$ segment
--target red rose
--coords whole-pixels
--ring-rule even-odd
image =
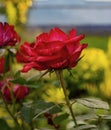
[[[0,21],[0,47],[7,46],[13,46],[19,42],[20,40],[20,38],[14,29],[14,26],[10,25],[7,23],[2,24]]]
[[[48,70],[55,69],[60,69],[71,68],[75,66],[76,65],[81,53],[83,49],[87,47],[87,44],[80,44],[80,42],[84,37],[84,35],[76,36],[76,32],[73,28],[70,32],[69,35],[66,34],[58,28],[53,28],[55,29],[51,29],[49,34],[47,33],[43,33],[36,38],[36,43],[34,44],[25,43],[21,46],[20,50],[17,54],[17,60],[20,62],[24,62],[25,64],[23,70],[22,68],[22,72],[26,72],[32,68],[34,68],[38,70],[43,70],[50,69]]]
[[[5,100],[9,103],[12,103],[12,95],[10,94],[13,94],[13,98],[14,98],[16,102],[21,100],[26,96],[29,94],[29,90],[26,86],[22,86],[17,84],[12,87],[12,85],[9,81],[6,86],[5,83],[7,82],[2,82],[4,81],[0,82],[0,91],[1,91],[3,95]]]

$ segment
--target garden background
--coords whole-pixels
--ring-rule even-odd
[[[85,33],[85,38],[82,43],[88,43],[88,47],[85,51],[82,60],[79,61],[78,65],[72,71],[72,76],[68,76],[70,75],[68,71],[64,72],[66,84],[68,91],[70,99],[76,98],[89,97],[93,97],[100,98],[106,101],[111,105],[111,16],[110,18],[111,10],[111,1],[105,1],[107,2],[102,1],[84,0],[58,0],[54,1],[48,0],[4,0],[0,0],[0,22],[7,22],[10,24],[14,25],[22,40],[19,46],[25,41],[34,42],[36,36],[41,33],[49,31],[52,27],[59,27],[67,33],[71,28],[76,28],[78,34]],[[64,96],[59,87],[57,80],[55,80],[55,77],[52,73],[51,78],[47,75],[35,85],[32,84],[33,88],[31,88],[31,93],[27,96],[28,100],[34,100],[43,99],[46,101],[52,101],[58,103],[64,100]],[[91,110],[84,106],[78,104],[74,107],[76,115],[89,115],[93,117],[93,112],[96,112],[97,115],[102,114],[102,116],[108,113],[108,118],[101,123],[99,130],[111,130],[111,120],[110,111],[102,110],[94,109],[96,110]],[[22,76],[29,80],[35,80],[40,73],[32,69],[28,74],[22,74]],[[12,69],[12,75],[17,75],[18,70],[20,70],[23,65],[17,63],[15,59],[11,67]],[[0,107],[0,118],[1,122],[7,117],[7,113],[5,112],[4,108]],[[47,125],[47,121],[39,119],[37,123],[38,126],[41,127],[45,125],[50,128],[53,128]],[[67,129],[71,125],[70,123],[67,127],[64,125],[65,121],[62,124],[62,129]],[[7,119],[9,126],[13,126],[13,122],[9,119]]]

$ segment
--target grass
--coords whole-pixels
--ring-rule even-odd
[[[84,40],[82,42],[88,43],[88,47],[90,48],[94,47],[95,48],[99,48],[105,50],[103,51],[107,51],[108,45],[108,41],[109,37],[107,36],[100,36],[92,35],[88,35],[90,36],[86,36]]]

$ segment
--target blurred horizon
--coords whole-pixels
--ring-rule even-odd
[[[75,28],[81,33],[86,32],[84,33],[91,34],[101,34],[110,35],[111,33],[111,0],[55,0],[57,1],[51,0],[33,0],[33,1],[30,8],[29,7],[28,12],[26,16],[27,17],[27,21],[23,25],[27,26],[28,29],[33,29],[33,30],[38,28],[43,29],[47,29],[55,27],[59,27],[64,29],[67,30],[70,28]],[[1,13],[0,16],[0,21],[2,22],[6,22],[7,20],[7,16]],[[0,6],[2,7],[3,5],[1,4]]]
[[[53,24],[54,25],[75,25],[111,25],[111,16],[110,18],[111,10],[111,1],[109,2],[95,2],[95,0],[91,0],[91,3],[90,0],[58,0],[54,1],[48,0],[38,0],[33,3],[33,7],[30,9],[29,16],[28,25],[31,26],[51,25]]]
[[[91,25],[98,26],[96,25],[103,26],[111,25],[111,16],[110,18],[111,10],[111,0],[106,0],[106,3],[105,0],[58,0],[54,1],[50,0],[34,0],[31,8],[29,9],[28,14],[28,18],[27,25],[30,26],[39,26],[60,25],[64,26],[73,25],[77,26],[84,25]],[[4,22],[5,20],[6,22],[6,16],[5,16],[1,14],[0,17],[0,21]]]

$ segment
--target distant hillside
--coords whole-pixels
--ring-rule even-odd
[[[38,26],[28,26],[29,29],[34,30],[38,29],[38,28],[45,31],[49,30],[54,27],[59,27],[64,30],[67,31],[68,31],[72,28],[74,28],[78,30],[77,32],[80,33],[91,34],[95,35],[93,34],[102,35],[111,35],[111,25],[79,25],[81,26],[77,25],[78,26],[72,25],[40,25]]]

